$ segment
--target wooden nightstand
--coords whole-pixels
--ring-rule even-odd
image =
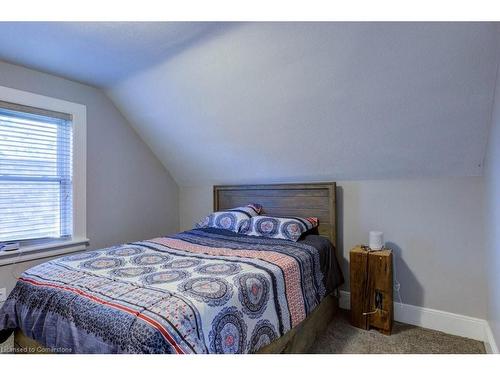
[[[381,332],[388,335],[391,334],[393,318],[393,284],[392,251],[387,249],[379,251],[367,251],[363,246],[357,246],[350,251],[350,292],[351,314],[351,325],[364,329],[376,328]]]

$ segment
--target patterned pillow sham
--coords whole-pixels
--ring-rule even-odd
[[[263,237],[284,239],[296,241],[300,238],[302,234],[318,226],[318,219],[314,217],[303,218],[295,217],[282,217],[260,216],[256,216],[245,220],[240,229],[240,233],[253,236],[259,236]]]
[[[230,230],[238,233],[243,222],[259,214],[263,208],[260,204],[248,204],[248,205],[227,210],[214,212],[209,215],[195,225],[195,228],[205,228],[209,227]]]

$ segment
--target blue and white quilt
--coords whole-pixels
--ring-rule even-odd
[[[226,231],[197,229],[165,237],[70,255],[34,267],[23,273],[0,311],[0,342],[17,328],[46,348],[64,348],[71,353],[247,353],[254,352],[281,336],[304,320],[327,294],[318,251],[315,247],[298,242],[239,235]]]

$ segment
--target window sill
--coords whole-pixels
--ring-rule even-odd
[[[84,250],[87,248],[89,240],[85,238],[80,239],[76,238],[65,241],[56,241],[48,243],[26,246],[22,246],[19,250],[11,251],[6,251],[0,252],[0,266],[46,258]]]

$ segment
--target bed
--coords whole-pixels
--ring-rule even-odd
[[[320,224],[316,233],[310,233],[297,242],[244,235],[220,229],[208,228],[196,229],[168,236],[69,255],[29,269],[22,275],[0,311],[0,342],[14,332],[17,352],[129,353],[306,353],[320,331],[324,330],[334,316],[338,303],[334,291],[344,281],[335,255],[336,227],[335,182],[312,184],[214,186],[214,212],[254,202],[261,204],[266,215],[283,216],[318,217]]]

